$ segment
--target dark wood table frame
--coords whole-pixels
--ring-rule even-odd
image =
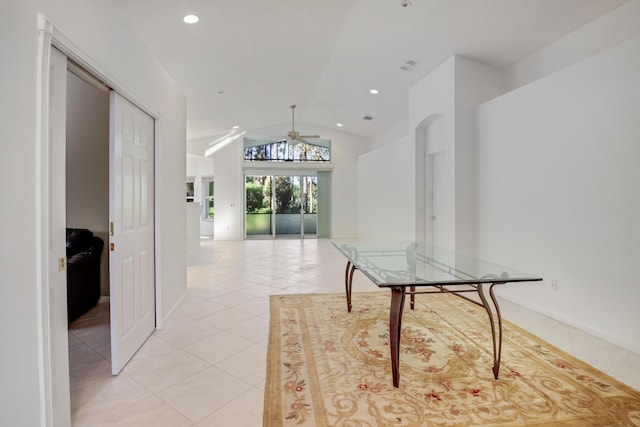
[[[462,278],[454,283],[449,282],[443,283],[410,283],[399,285],[388,285],[391,291],[390,316],[389,320],[390,326],[390,348],[393,382],[393,386],[397,388],[400,380],[399,367],[402,320],[406,294],[410,294],[410,309],[415,309],[415,295],[419,294],[450,293],[462,298],[484,308],[488,314],[492,337],[493,351],[493,372],[495,379],[498,379],[502,348],[502,318],[498,302],[494,293],[494,286],[510,282],[543,280],[541,278],[511,279],[507,277],[491,277],[487,276],[479,279],[475,279],[471,277]],[[353,275],[358,266],[348,259],[345,272],[345,287],[348,313],[352,308],[352,295]],[[477,293],[480,301],[467,297],[463,293]],[[465,273],[457,271],[453,272],[449,267],[442,265],[438,268],[449,268],[449,274],[464,275]],[[422,291],[416,291],[416,286],[423,287],[428,287],[432,290]]]

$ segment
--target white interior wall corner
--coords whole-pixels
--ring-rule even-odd
[[[519,61],[509,66],[504,70],[505,82],[505,90],[510,91],[569,66],[612,47],[632,39],[640,35],[640,1],[633,0],[627,2],[594,20],[562,37]]]
[[[640,256],[638,218],[640,214],[640,193],[628,189],[631,182],[640,182],[640,171],[635,164],[640,155],[640,122],[640,89],[637,78],[640,73],[640,36],[485,103],[478,109],[478,208],[477,221],[479,256],[544,276],[543,284],[504,287],[501,292],[505,297],[632,350],[640,353],[640,313],[632,302],[640,300],[634,266]],[[549,281],[558,279],[558,290],[551,289]]]

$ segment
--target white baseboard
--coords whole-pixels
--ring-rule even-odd
[[[545,307],[534,304],[522,299],[500,295],[501,298],[531,311],[542,314],[553,319],[578,329],[603,340],[640,355],[640,344],[629,341],[596,328],[591,325],[580,322],[574,319],[548,309]]]

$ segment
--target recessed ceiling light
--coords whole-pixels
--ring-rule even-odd
[[[191,24],[195,23],[199,21],[199,17],[195,15],[191,14],[190,14],[183,16],[183,21],[186,23]]]
[[[236,125],[231,128],[235,129],[239,129],[239,127],[240,126]]]
[[[370,92],[372,94],[377,94],[380,92],[376,89],[370,89],[369,93]]]
[[[341,123],[336,123],[336,126],[341,127],[343,127],[343,124]]]

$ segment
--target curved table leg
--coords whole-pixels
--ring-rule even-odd
[[[353,275],[356,268],[355,265],[348,261],[346,266],[345,273],[345,287],[347,303],[347,308],[348,312],[351,312],[352,306],[351,300],[352,290]]]
[[[396,389],[399,385],[399,363],[400,347],[401,327],[404,304],[406,291],[404,286],[397,288],[392,288],[390,311],[390,349],[392,369],[393,385]]]
[[[489,286],[488,292],[496,312],[496,316],[494,317],[492,309],[488,302],[486,295],[487,290],[483,286],[483,284],[478,284],[478,294],[489,317],[492,335],[494,360],[493,371],[495,379],[498,379],[500,365],[502,342],[502,319],[498,303],[493,290],[494,286],[502,283],[494,283]],[[496,326],[496,321],[497,323],[497,329]]]
[[[414,310],[415,306],[415,286],[410,286],[410,293],[411,291],[410,300],[410,306],[411,310]]]

